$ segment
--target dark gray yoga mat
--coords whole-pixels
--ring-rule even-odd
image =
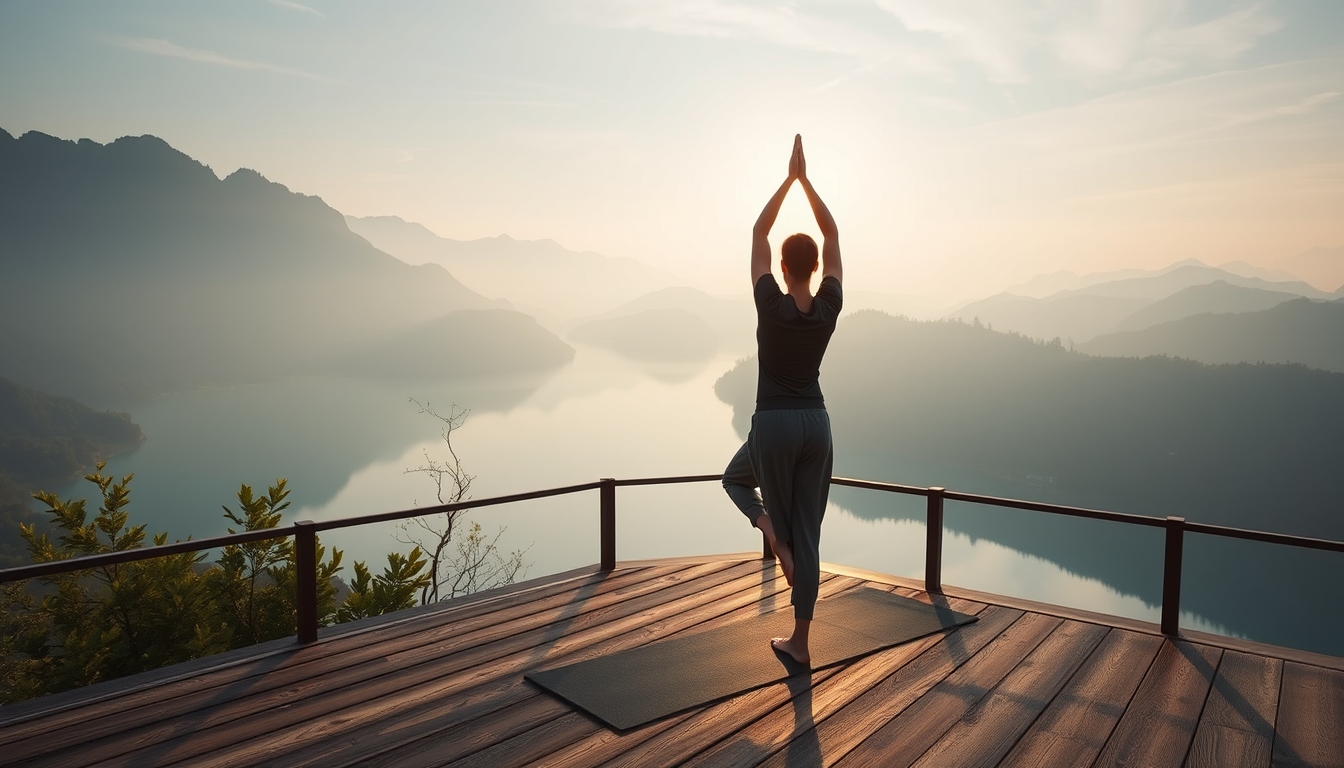
[[[805,668],[769,647],[769,637],[790,635],[793,625],[792,608],[788,608],[724,626],[553,669],[528,673],[524,678],[617,729],[628,729],[687,709],[745,692],[805,672]],[[872,588],[861,588],[817,604],[810,639],[813,669],[820,669],[972,621],[976,618]]]

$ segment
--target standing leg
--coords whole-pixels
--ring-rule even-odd
[[[795,576],[791,598],[795,613],[795,628],[791,637],[772,640],[772,646],[804,664],[810,663],[809,634],[819,588],[819,547],[821,527],[828,499],[829,483],[833,465],[833,449],[828,414],[823,409],[798,411],[797,431],[800,447],[792,476],[792,494],[791,536],[795,561]]]

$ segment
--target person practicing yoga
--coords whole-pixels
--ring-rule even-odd
[[[819,382],[819,368],[842,306],[842,270],[836,223],[807,177],[801,135],[796,135],[786,180],[768,201],[754,226],[750,265],[757,317],[758,373],[756,406],[747,440],[724,471],[723,484],[729,497],[768,541],[792,590],[795,624],[791,637],[771,639],[771,646],[802,664],[810,664],[809,632],[819,588],[819,538],[829,490],[833,456],[830,424]],[[814,296],[809,287],[819,264],[816,241],[804,233],[792,235],[782,243],[780,265],[787,290],[782,291],[771,272],[769,234],[793,181],[802,185],[824,239],[821,251],[822,280]]]

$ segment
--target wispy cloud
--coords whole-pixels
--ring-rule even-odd
[[[785,47],[871,58],[882,55],[889,47],[883,41],[859,28],[807,12],[799,7],[724,0],[577,0],[571,7],[571,13],[597,26],[646,29],[664,34],[734,39],[760,40]]]
[[[227,56],[213,51],[184,47],[163,39],[114,36],[105,36],[103,40],[112,45],[149,54],[245,70],[263,71],[314,80],[328,80],[322,76],[302,70]]]
[[[990,80],[1009,83],[1031,81],[1042,67],[1063,67],[1063,74],[1085,79],[1142,77],[1181,69],[1193,64],[1229,60],[1253,47],[1264,36],[1283,26],[1262,4],[1247,5],[1204,20],[1189,18],[1186,0],[874,0],[909,31],[940,42],[943,55],[980,65]]]
[[[325,18],[322,13],[311,7],[289,0],[268,0],[274,5],[288,9],[318,16],[318,17]]]

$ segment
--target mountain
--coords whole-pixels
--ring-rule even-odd
[[[697,314],[679,308],[649,308],[618,317],[587,321],[570,332],[570,339],[607,348],[624,357],[637,360],[665,362],[687,362],[707,359],[715,354],[719,346],[719,333]]]
[[[1301,276],[1314,285],[1329,290],[1333,287],[1337,287],[1335,291],[1336,295],[1344,296],[1344,246],[1313,248],[1282,260],[1279,265],[1285,269]]]
[[[707,356],[721,350],[744,354],[755,348],[755,314],[750,296],[745,294],[735,297],[712,296],[697,289],[686,287],[670,287],[645,294],[577,325],[569,335],[577,340],[609,346],[618,336],[628,351],[636,351],[642,335],[648,342],[647,352],[643,352],[647,359],[685,359],[691,349],[696,349],[694,357]]]
[[[459,377],[506,376],[562,366],[573,358],[574,350],[553,334],[540,326],[534,318],[514,311],[499,309],[459,310],[380,340],[350,355],[338,370],[349,373],[370,373],[375,375],[437,379]],[[501,336],[507,337],[509,343],[500,345],[498,341]]]
[[[208,168],[153,136],[126,137],[105,145],[85,139],[74,143],[31,131],[17,139],[0,130],[0,272],[5,300],[0,306],[0,373],[41,389],[94,402],[120,402],[164,391],[259,380],[326,369],[352,352],[457,310],[502,307],[469,289],[438,265],[411,266],[375,248],[347,228],[343,216],[318,198],[294,193],[245,168],[221,180]],[[494,343],[505,346],[512,340],[502,325]]]
[[[870,312],[841,319],[823,365],[821,382],[835,435],[835,474],[1157,516],[1178,515],[1190,520],[1344,540],[1338,493],[1338,468],[1344,461],[1344,375],[1285,365],[1210,365],[1169,358],[1126,359],[1090,357],[1056,345],[955,322],[916,322]],[[1188,537],[1184,607],[1234,631],[1250,625],[1247,611],[1258,612],[1254,627],[1276,627],[1267,642],[1295,642],[1293,617],[1314,609],[1329,614],[1328,624],[1344,633],[1344,595],[1328,595],[1329,608],[1311,608],[1322,597],[1312,584],[1339,582],[1340,561],[1301,550]],[[1150,529],[956,503],[947,509],[947,526],[972,540],[984,538],[1038,557],[1156,605],[1161,595],[1161,536]],[[896,495],[834,488],[831,499],[858,517],[922,520],[922,504]],[[743,360],[716,383],[716,394],[733,407],[735,428],[745,436],[753,406],[757,362]],[[1298,301],[1266,311],[1283,311]]]
[[[89,469],[99,460],[134,449],[144,440],[144,435],[127,414],[95,411],[69,398],[55,397],[0,377],[0,567],[26,564],[28,560],[17,529],[20,523],[41,524],[40,518],[30,511],[31,493],[40,490],[52,490]]]
[[[596,314],[673,282],[671,278],[632,259],[568,250],[552,240],[516,240],[507,235],[463,241],[440,237],[421,225],[392,216],[346,217],[349,228],[377,247],[410,264],[440,264],[472,288],[488,296],[504,299],[523,310],[557,322]]]
[[[1227,363],[1295,363],[1327,371],[1344,372],[1344,300],[1320,301],[1298,298],[1262,311],[1231,314],[1199,314],[1136,331],[1106,334],[1079,346],[1079,351],[1106,357],[1137,357],[1164,355],[1214,364]]]
[[[1212,283],[1192,286],[1141,308],[1124,319],[1114,330],[1118,331],[1133,331],[1195,315],[1207,313],[1233,313],[1261,311],[1291,300],[1299,298],[1298,294],[1241,286],[1234,286],[1221,279]]]
[[[1247,277],[1192,261],[1182,263],[1158,274],[1110,280],[1075,289],[1063,290],[1042,298],[1003,293],[967,304],[946,317],[971,322],[976,319],[999,330],[1013,331],[1041,339],[1060,338],[1082,343],[1098,335],[1116,330],[1130,317],[1145,307],[1189,288],[1221,281],[1231,286],[1324,299],[1329,295],[1301,281],[1272,282],[1259,277]],[[1171,313],[1184,304],[1177,302],[1157,312]]]

